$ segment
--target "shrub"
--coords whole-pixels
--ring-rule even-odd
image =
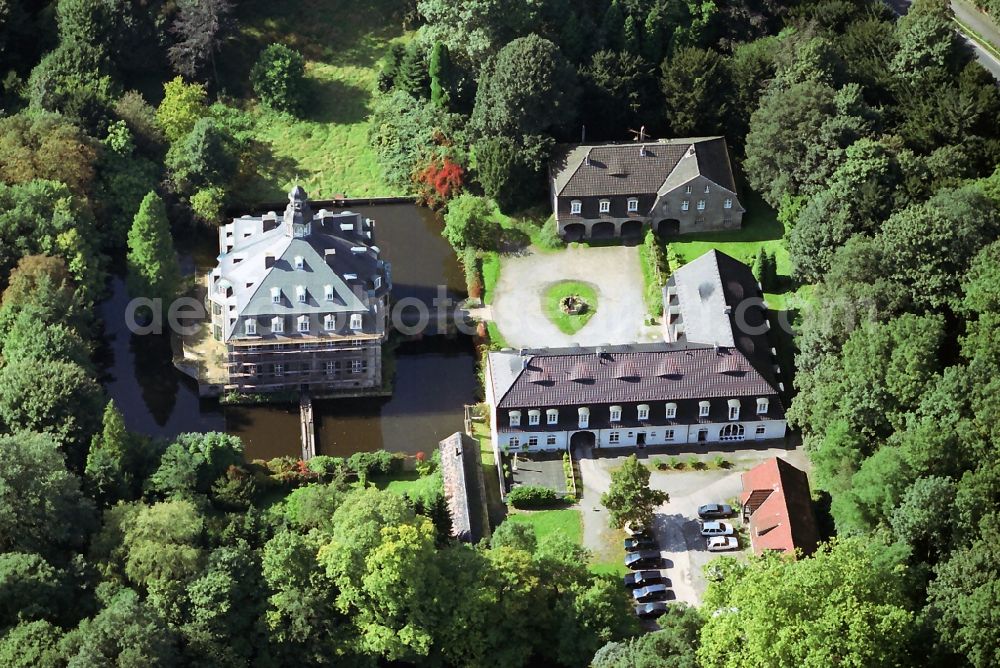
[[[667,470],[668,466],[667,462],[661,458],[655,458],[652,462],[656,469],[661,470]]]
[[[667,246],[666,254],[667,266],[671,274],[684,265],[684,260],[671,245]]]
[[[271,44],[262,52],[250,73],[253,89],[262,102],[276,110],[295,113],[303,108],[305,96],[305,62],[303,56],[295,50],[281,44]]]
[[[669,459],[669,467],[675,469],[680,469],[683,465],[679,458],[675,456],[671,456]]]
[[[720,469],[725,469],[729,468],[729,462],[725,458],[720,455],[713,458],[712,463],[713,467]]]
[[[508,494],[508,501],[516,508],[533,508],[549,506],[554,504],[560,499],[554,490],[545,487],[525,485],[521,485],[513,488]]]
[[[385,450],[370,452],[359,452],[350,456],[347,461],[348,467],[357,473],[361,482],[366,482],[372,476],[386,475],[396,472],[401,468],[402,460]]]
[[[473,299],[481,299],[483,294],[483,283],[479,257],[476,249],[470,246],[464,249],[461,257],[464,270],[468,296]]]
[[[695,456],[691,456],[688,461],[689,467],[693,469],[700,469],[705,467],[700,460]]]
[[[309,460],[308,465],[309,470],[317,474],[324,481],[328,481],[339,475],[346,474],[349,469],[347,462],[344,457],[334,457],[322,455],[317,455]]]
[[[464,169],[459,165],[446,156],[439,159],[435,159],[428,163],[422,170],[418,171],[414,179],[418,187],[418,201],[432,208],[438,208],[444,205],[461,191],[463,184]]]

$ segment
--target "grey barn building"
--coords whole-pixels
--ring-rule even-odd
[[[491,408],[491,434],[500,449],[509,452],[557,450],[590,443],[602,448],[635,447],[779,439],[786,435],[786,421],[774,352],[769,345],[766,312],[759,288],[747,266],[722,253],[713,250],[675,272],[666,289],[669,311],[677,317],[669,324],[666,342],[597,347],[490,352],[487,362],[486,395]]]
[[[745,210],[739,201],[727,146],[724,137],[667,139],[645,142],[562,145],[556,152],[550,164],[550,183],[552,203],[559,235],[569,239],[639,236],[647,226],[659,234],[668,235],[739,228]]]
[[[282,216],[272,212],[257,217],[243,216],[220,228],[218,264],[208,276],[208,305],[211,311],[212,335],[227,346],[228,390],[263,392],[306,389],[318,395],[351,395],[382,386],[381,347],[387,335],[387,312],[391,281],[390,264],[380,258],[380,250],[374,243],[374,222],[354,212],[312,211],[305,191],[297,186],[289,192],[289,202]]]

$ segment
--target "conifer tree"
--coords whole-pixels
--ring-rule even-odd
[[[111,399],[104,410],[102,431],[93,437],[87,458],[85,472],[86,485],[91,495],[99,501],[109,504],[128,497],[129,479],[127,458],[129,453],[129,436],[122,416]]]
[[[163,200],[152,190],[145,196],[135,216],[127,239],[128,251],[127,258],[128,272],[127,281],[130,294],[134,297],[160,298],[166,301],[174,296],[179,286],[180,272]]]
[[[449,52],[446,45],[441,42],[435,42],[430,55],[429,69],[431,100],[434,105],[441,108],[448,108],[450,101],[450,91],[452,72]]]
[[[603,38],[605,48],[610,50],[619,51],[622,49],[625,24],[625,17],[617,0],[613,0],[604,16],[601,27],[601,34]]]

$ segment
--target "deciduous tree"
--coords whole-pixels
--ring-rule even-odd
[[[649,469],[639,461],[634,454],[625,460],[621,467],[612,472],[609,490],[601,496],[601,502],[609,511],[611,525],[619,529],[629,522],[649,527],[654,509],[668,500],[668,494],[662,491],[651,489],[649,485],[650,475]]]

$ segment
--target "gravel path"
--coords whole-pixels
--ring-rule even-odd
[[[637,247],[604,247],[577,246],[551,253],[530,252],[524,255],[504,257],[491,306],[491,316],[506,340],[512,347],[561,347],[576,344],[587,346],[662,340],[659,328],[644,326],[647,311],[643,298],[643,281]],[[596,312],[586,326],[573,335],[564,334],[543,314],[542,296],[548,286],[563,280],[576,280],[588,282],[596,288],[598,301]]]

